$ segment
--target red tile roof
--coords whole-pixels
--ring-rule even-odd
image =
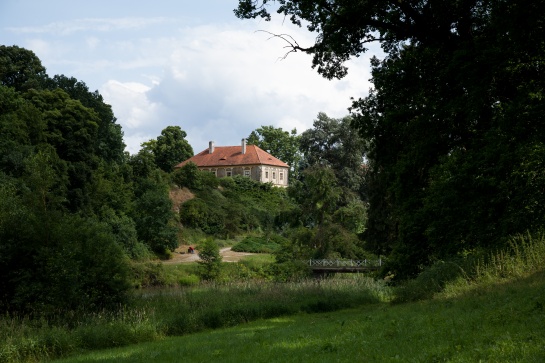
[[[266,165],[282,167],[289,167],[287,164],[276,158],[255,145],[246,145],[246,153],[242,155],[242,146],[215,146],[212,154],[210,154],[208,148],[190,158],[175,166],[176,169],[183,166],[187,163],[191,161],[200,167],[223,167],[245,165]]]

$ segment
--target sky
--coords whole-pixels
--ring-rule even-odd
[[[284,41],[269,34],[289,34],[302,46],[312,45],[316,36],[277,15],[269,22],[261,20],[239,20],[233,13],[238,0],[93,0],[0,0],[0,45],[15,45],[32,51],[38,56],[50,77],[60,74],[83,81],[91,91],[98,90],[107,104],[111,105],[117,121],[122,127],[127,151],[135,155],[140,149],[141,143],[156,138],[166,126],[180,126],[187,134],[186,138],[196,153],[206,149],[210,140],[218,146],[237,145],[254,130],[262,126],[273,126],[288,131],[296,128],[298,135],[311,127],[319,112],[325,112],[329,117],[340,118],[347,116],[351,98],[365,97],[371,87],[369,57],[382,54],[378,45],[348,63],[349,75],[341,80],[326,80],[311,68],[312,56],[299,52],[284,57],[287,51]]]

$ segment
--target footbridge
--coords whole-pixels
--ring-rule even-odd
[[[360,260],[328,259],[308,259],[308,264],[313,272],[317,274],[330,273],[354,273],[375,271],[380,269],[384,261],[382,259],[374,260],[366,260],[368,259]]]

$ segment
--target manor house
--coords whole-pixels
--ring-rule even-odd
[[[175,166],[175,168],[179,168],[190,162],[194,162],[201,171],[208,171],[219,177],[227,177],[237,175],[242,175],[264,183],[270,182],[275,186],[284,187],[288,187],[288,175],[289,165],[283,162],[257,146],[253,145],[247,145],[243,138],[240,146],[215,146],[213,141],[209,141],[209,147],[190,158]]]

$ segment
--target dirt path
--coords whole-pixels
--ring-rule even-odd
[[[161,261],[165,264],[174,264],[194,262],[199,260],[198,252],[196,249],[194,254],[187,253],[188,246],[181,246],[174,251],[172,259],[164,261]],[[245,256],[252,255],[254,254],[252,253],[236,252],[231,250],[231,247],[228,247],[220,249],[220,253],[224,262],[237,262]]]

